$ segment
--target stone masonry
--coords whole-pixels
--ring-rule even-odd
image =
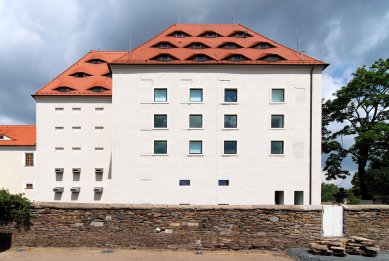
[[[131,248],[189,249],[187,250],[202,249],[214,250],[219,249],[280,249],[291,247],[306,246],[307,243],[320,237],[321,229],[321,207],[293,206],[259,206],[245,207],[223,206],[210,207],[204,206],[138,206],[63,204],[37,204],[32,212],[32,221],[33,225],[29,231],[18,232],[13,230],[12,246],[52,246],[75,247],[82,246],[112,248],[116,247]]]

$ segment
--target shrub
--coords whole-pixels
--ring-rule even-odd
[[[22,228],[28,230],[31,224],[31,214],[30,210],[32,205],[30,201],[21,194],[10,194],[8,190],[0,189],[0,226],[5,226],[11,223],[14,223],[16,228],[19,230]]]

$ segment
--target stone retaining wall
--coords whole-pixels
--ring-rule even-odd
[[[389,206],[376,206],[372,205],[366,206],[344,206],[344,230],[345,236],[350,236],[355,235],[372,239],[376,240],[377,243],[381,249],[389,249]]]
[[[74,247],[81,246],[104,247],[143,248],[185,249],[191,250],[196,249],[281,249],[289,247],[307,246],[307,242],[311,241],[320,237],[321,229],[321,207],[263,207],[259,206],[245,207],[221,206],[214,207],[174,206],[119,206],[59,204],[42,204],[36,206],[32,213],[32,219],[33,225],[29,231],[20,233],[13,231],[13,246],[55,246]]]
[[[321,238],[322,206],[198,206],[105,205],[46,203],[39,203],[32,211],[32,221],[33,225],[29,231],[18,232],[10,227],[0,229],[0,232],[12,231],[12,246],[49,246],[76,247],[80,246],[110,248],[118,247],[125,248],[144,248],[185,249],[189,250],[200,249],[214,250],[219,249],[282,249],[290,247],[308,247],[308,243]],[[346,206],[344,212],[344,231],[346,236],[355,235],[375,239],[382,249],[389,249],[389,207],[356,207]]]

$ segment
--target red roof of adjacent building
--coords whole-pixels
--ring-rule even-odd
[[[99,51],[92,50],[69,68],[33,95],[36,96],[57,95],[76,96],[80,95],[95,96],[112,96],[112,80],[110,76],[110,70],[107,64],[124,55],[127,52]],[[98,87],[98,91],[89,90],[94,87]],[[64,88],[68,88],[68,90],[64,92]],[[62,87],[62,91],[60,91]]]
[[[152,39],[132,51],[113,61],[112,64],[220,64],[312,64],[327,65],[323,62],[284,46],[249,29],[239,24],[175,24],[170,27]],[[205,48],[194,48],[193,44],[202,44]],[[198,54],[201,58],[197,59]],[[234,46],[239,48],[230,48]],[[258,48],[258,44],[262,45]]]
[[[34,125],[0,125],[0,146],[35,146],[36,144],[36,126]]]

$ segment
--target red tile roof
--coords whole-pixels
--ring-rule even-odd
[[[1,135],[11,139],[9,140],[0,139],[0,146],[35,146],[36,144],[36,126],[32,125],[0,125],[0,135]]]
[[[87,54],[65,71],[33,95],[36,96],[44,96],[48,95],[53,96],[61,95],[72,96],[84,95],[91,96],[112,96],[112,78],[103,75],[110,73],[107,63],[108,63],[124,55],[127,52],[99,51],[92,50]],[[95,86],[101,86],[109,90],[102,92],[95,92],[87,90]],[[54,90],[59,87],[68,87],[75,90],[67,92],[62,92]],[[80,77],[70,76],[75,73],[82,73],[89,74],[90,76],[79,78]],[[87,62],[94,59],[99,59],[105,62],[96,64]]]
[[[324,62],[320,61],[284,46],[249,29],[239,24],[175,24],[170,27],[152,39],[132,51],[113,61],[111,64],[210,64],[313,64],[326,65]],[[202,54],[209,57],[212,60],[202,61],[200,62],[191,60],[195,54]],[[234,43],[244,48],[230,49],[218,48],[225,43]],[[201,43],[211,48],[198,49],[187,48],[192,43]],[[236,61],[231,61],[227,59],[233,55],[243,55],[246,60]],[[261,49],[251,47],[259,43],[268,43],[271,48]],[[277,61],[268,61],[260,59],[269,56],[277,56],[281,59]],[[165,61],[156,60],[161,55],[169,56],[175,60]],[[211,38],[204,37],[205,32],[213,32],[220,36]],[[168,43],[174,48],[158,48],[158,43]],[[233,35],[238,32],[246,34],[248,36],[239,38]],[[176,37],[175,32],[184,33],[185,37]]]

